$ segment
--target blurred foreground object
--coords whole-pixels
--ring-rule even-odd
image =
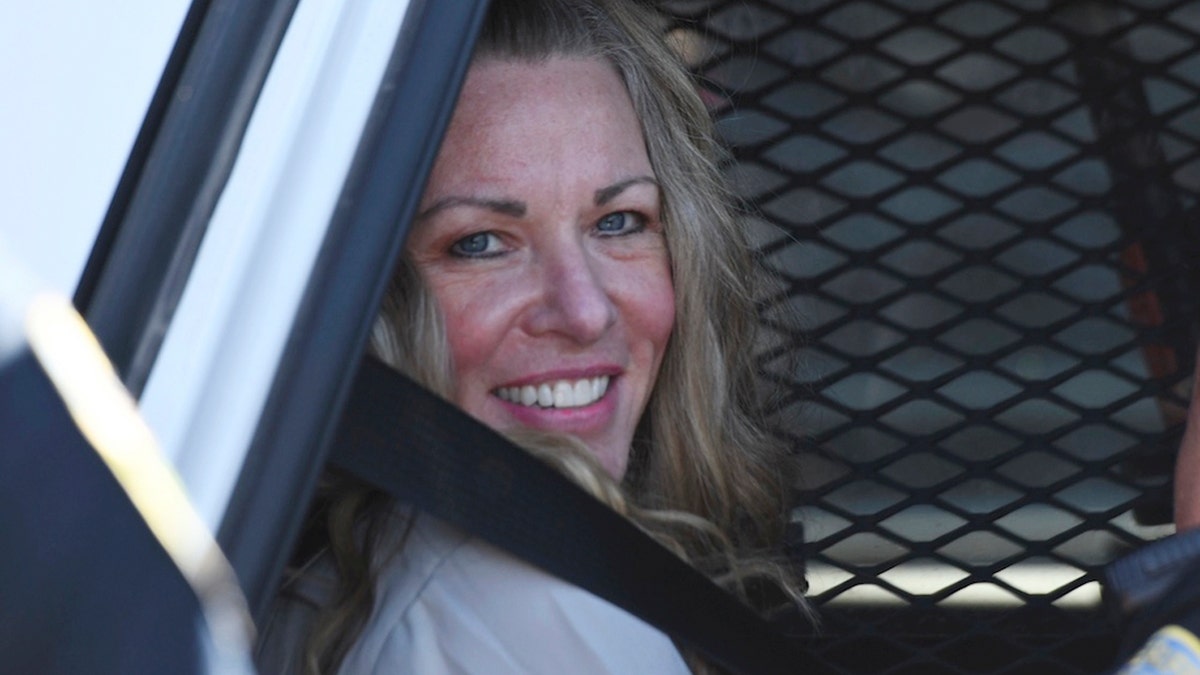
[[[1200,675],[1200,594],[1200,530],[1190,530],[1158,540],[1112,563],[1105,570],[1107,599],[1112,610],[1123,622],[1121,655],[1116,675]]]
[[[64,296],[38,291],[37,286],[6,253],[0,241],[0,510],[0,655],[11,672],[62,673],[253,673],[247,652],[254,632],[230,566],[188,501],[181,484],[89,330]]]

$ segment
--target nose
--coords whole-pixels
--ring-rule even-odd
[[[584,243],[576,241],[558,246],[552,251],[544,251],[540,256],[540,297],[530,314],[528,329],[533,335],[558,334],[580,344],[589,344],[598,340],[616,322],[617,310],[607,289],[602,267],[586,249]]]

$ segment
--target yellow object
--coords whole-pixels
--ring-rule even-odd
[[[25,331],[31,350],[65,404],[72,419],[120,484],[150,529],[196,593],[217,644],[227,648],[246,650],[253,641],[254,628],[232,566],[187,496],[183,482],[160,451],[156,439],[87,324],[66,298],[54,293],[40,293],[30,301],[25,316]]]
[[[1175,625],[1168,625],[1155,632],[1133,659],[1120,670],[1118,675],[1200,675],[1200,642],[1194,634],[1182,627]]]

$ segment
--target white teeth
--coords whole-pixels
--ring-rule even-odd
[[[574,390],[572,385],[567,382],[560,381],[554,385],[554,405],[559,408],[563,408],[572,406],[574,402]]]
[[[561,408],[582,407],[593,403],[598,400],[606,393],[610,378],[605,376],[570,381],[564,380],[520,387],[501,387],[493,393],[503,400],[520,405]]]

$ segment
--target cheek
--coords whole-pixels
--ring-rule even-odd
[[[653,308],[652,322],[649,328],[651,339],[655,342],[660,356],[674,328],[675,320],[675,299],[673,286],[668,278],[650,302]]]
[[[486,327],[480,325],[479,317],[466,318],[472,314],[468,311],[455,311],[451,309],[445,312],[445,323],[455,377],[456,382],[460,380],[459,373],[464,368],[469,368],[482,360],[487,340],[487,334]]]
[[[675,324],[675,293],[668,264],[664,262],[644,274],[628,277],[634,282],[629,286],[628,299],[629,316],[627,318],[637,337],[653,345],[655,364],[660,361]]]
[[[469,374],[486,363],[498,347],[507,325],[505,319],[508,313],[503,292],[497,294],[495,285],[482,285],[470,283],[438,283],[434,281],[430,289],[443,318],[450,354],[457,401],[461,405],[465,403],[459,384],[470,381]]]

